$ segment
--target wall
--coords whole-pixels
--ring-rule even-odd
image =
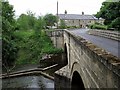
[[[93,24],[97,21],[88,19],[86,20],[81,20],[75,19],[77,20],[72,19],[74,20],[64,20],[64,22],[65,22],[67,26],[73,26],[85,28],[86,26],[90,24]]]
[[[89,30],[88,34],[89,32],[89,34],[103,37],[115,40],[120,41],[120,32],[118,31],[114,31],[106,30],[102,30],[92,29],[90,30]]]
[[[63,50],[64,46],[64,42],[63,44],[64,40],[64,36],[63,35],[64,31],[61,29],[57,29],[55,30],[47,30],[45,31],[46,33],[51,39],[55,47],[60,48],[62,48]]]

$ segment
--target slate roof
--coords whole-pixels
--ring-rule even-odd
[[[85,15],[73,14],[58,14],[58,15],[60,19],[69,20],[76,20],[74,19],[79,20],[89,20],[87,19],[94,20],[92,19],[96,20],[97,18],[92,15]]]

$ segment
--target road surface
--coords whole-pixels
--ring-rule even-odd
[[[110,39],[98,36],[91,35],[87,34],[88,29],[77,29],[69,31],[71,32],[79,36],[80,36],[85,39],[89,41],[95,45],[96,45],[101,48],[104,49],[114,55],[120,58],[120,52],[119,54],[120,48],[120,42],[118,41],[117,41]]]

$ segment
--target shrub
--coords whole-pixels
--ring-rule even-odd
[[[107,28],[108,27],[104,25],[100,25],[95,24],[88,26],[92,29],[99,29],[106,30]]]

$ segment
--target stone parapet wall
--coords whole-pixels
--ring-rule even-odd
[[[45,33],[50,37],[63,37],[64,31],[63,29],[54,29],[52,30],[45,30]]]
[[[116,31],[103,30],[91,29],[87,32],[90,33],[88,34],[95,35],[108,38],[115,40],[116,40],[120,41],[120,32]]]
[[[63,49],[64,48],[63,43],[64,45],[63,41],[64,43],[64,30],[60,29],[57,29],[53,30],[45,30],[46,35],[48,35],[53,43],[53,45],[57,48],[62,48]]]

